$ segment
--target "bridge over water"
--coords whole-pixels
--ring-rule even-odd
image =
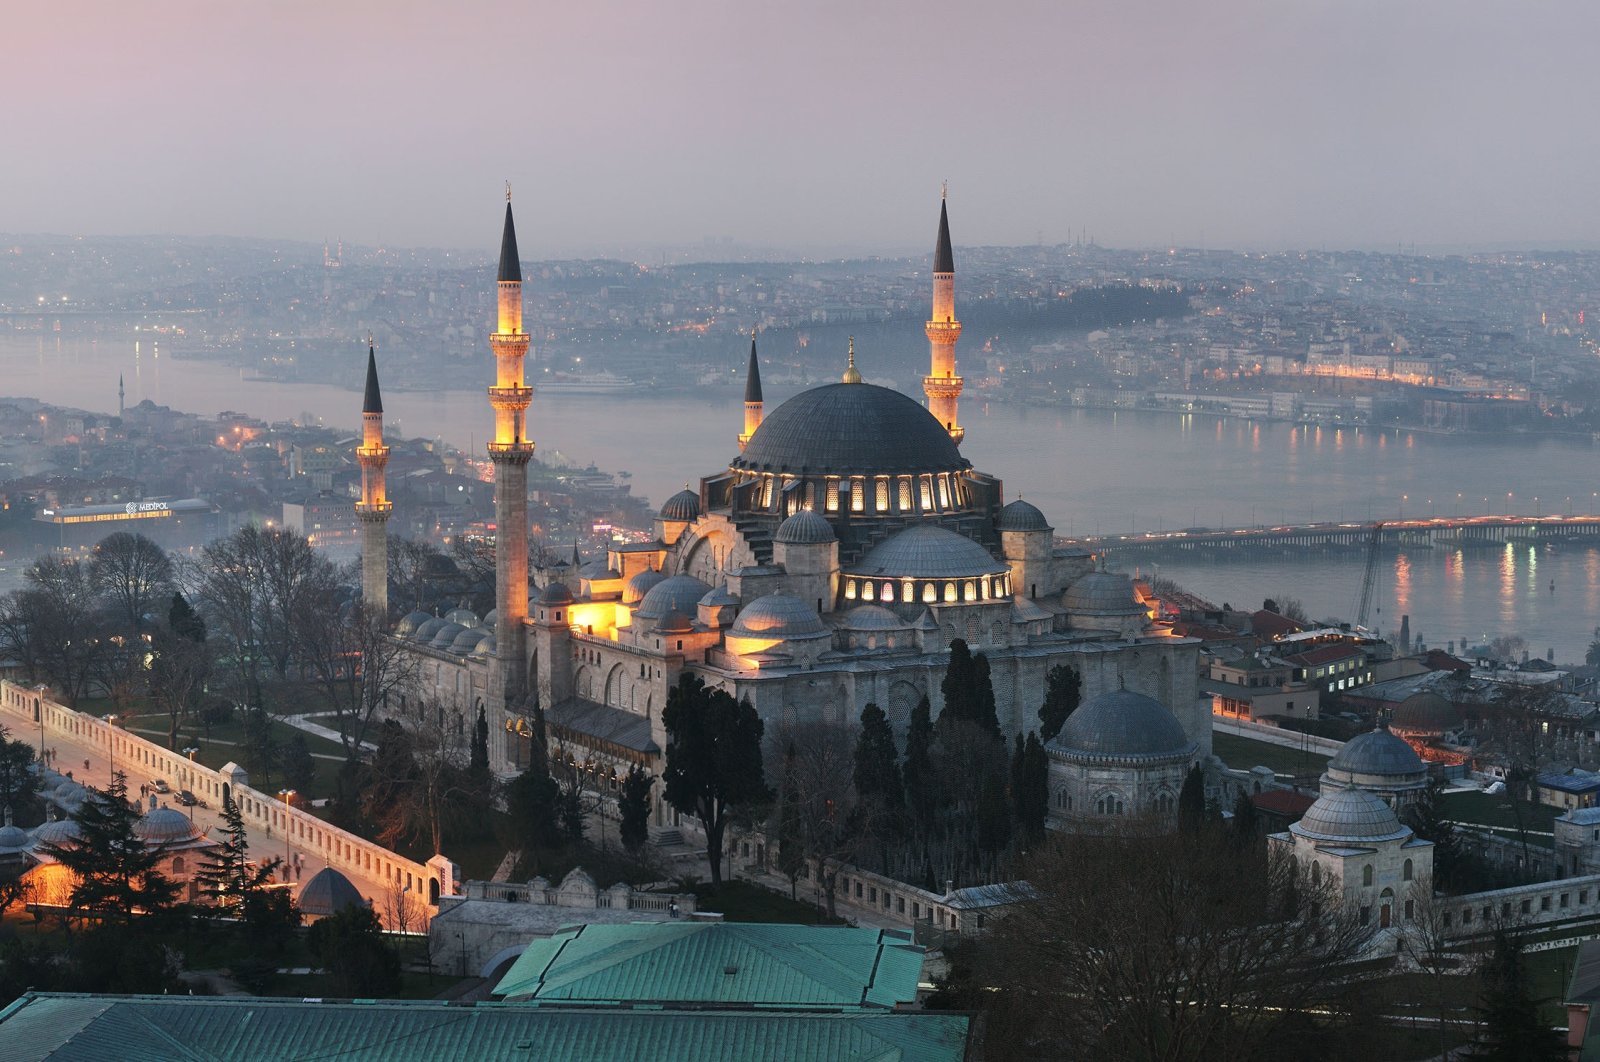
[[[1114,558],[1180,553],[1217,555],[1280,554],[1307,551],[1360,552],[1367,547],[1376,526],[1382,547],[1416,549],[1442,548],[1457,549],[1503,547],[1506,543],[1537,544],[1570,541],[1600,545],[1600,515],[1544,516],[1493,515],[1468,518],[1434,518],[1229,528],[1189,528],[1184,530],[1073,537],[1061,540],[1065,544],[1105,553]]]

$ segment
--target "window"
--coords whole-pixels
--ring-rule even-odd
[[[864,512],[864,484],[860,478],[852,479],[850,488],[851,494],[851,512]]]
[[[1525,899],[1521,901],[1520,912],[1525,915],[1531,913],[1531,899]]]
[[[949,487],[949,480],[948,476],[938,476],[938,482],[940,505],[941,509],[949,509],[951,505]]]
[[[1366,864],[1363,869],[1363,878],[1362,882],[1363,886],[1372,886],[1374,878],[1374,867],[1370,864]]]
[[[956,584],[952,582],[946,582],[944,589],[944,603],[955,603],[957,600],[957,593]]]
[[[845,596],[847,600],[854,600],[857,595],[856,584],[854,580],[847,580],[845,586]]]
[[[901,512],[908,512],[912,510],[912,489],[910,477],[901,477],[898,482],[898,496],[899,508]]]
[[[1567,908],[1569,905],[1569,893],[1562,893],[1559,897],[1559,907],[1563,909]]]
[[[920,486],[921,506],[924,511],[932,511],[933,505],[931,487],[931,476],[927,475],[923,475],[920,480]]]
[[[894,583],[886,582],[882,585],[881,600],[888,602],[893,602],[896,598]]]
[[[1403,872],[1402,876],[1404,881],[1411,881],[1413,878],[1413,861],[1410,859],[1405,859],[1403,866]]]
[[[924,603],[935,603],[937,599],[937,590],[932,582],[923,584],[922,595],[922,599]]]
[[[862,600],[871,601],[875,600],[875,585],[870,582],[862,582]]]
[[[1541,897],[1540,906],[1541,911],[1549,911],[1551,908],[1551,899],[1548,895],[1543,897]]]
[[[837,480],[831,480],[827,482],[826,493],[826,509],[830,512],[834,512],[838,511],[839,505],[839,484]]]
[[[1365,925],[1369,924],[1371,915],[1371,910],[1370,906],[1362,906],[1359,911],[1359,920],[1361,925]]]
[[[1414,911],[1415,901],[1409,898],[1405,901],[1404,908],[1404,917],[1408,922],[1414,918]]]
[[[876,481],[875,497],[876,511],[882,513],[889,512],[889,483],[887,478],[879,477]]]
[[[1463,926],[1470,925],[1472,921],[1472,910],[1469,908],[1464,908],[1461,913]]]

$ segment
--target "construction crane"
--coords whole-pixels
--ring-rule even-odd
[[[1382,529],[1384,525],[1383,521],[1375,521],[1371,526],[1367,543],[1365,566],[1355,624],[1356,628],[1365,628],[1372,599],[1379,556]]]

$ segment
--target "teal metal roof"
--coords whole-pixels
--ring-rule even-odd
[[[706,1006],[759,1006],[789,1008],[887,1008],[914,1002],[924,954],[905,932],[867,928],[775,924],[654,922],[577,926],[532,943],[494,989],[494,995],[511,1001],[556,1004],[610,1004],[647,1003]]]
[[[717,1012],[553,1009],[501,1004],[458,1005],[433,1002],[331,1002],[222,997],[119,996],[29,993],[0,1014],[0,1057],[12,1062],[47,1058],[57,1062],[169,1062],[174,1059],[206,1059],[212,1062],[289,1062],[336,1057],[343,1062],[436,1062],[440,1059],[536,1059],[540,1062],[697,1062],[702,1059],[867,1062],[957,1062],[967,1056],[968,1016],[943,1012],[864,1012],[817,1014],[789,1012]]]

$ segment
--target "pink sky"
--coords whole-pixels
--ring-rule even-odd
[[[1062,241],[1082,225],[1107,245],[1368,246],[1600,242],[1593,175],[1600,170],[1595,124],[1600,7],[1590,3],[1420,2],[1094,3],[700,0],[408,3],[334,0],[259,3],[21,1],[6,11],[0,89],[8,103],[0,178],[0,232],[224,234],[480,248],[495,225],[502,180],[513,180],[526,257],[692,244],[707,238],[811,252],[925,249],[940,180],[949,178],[958,244]]]

